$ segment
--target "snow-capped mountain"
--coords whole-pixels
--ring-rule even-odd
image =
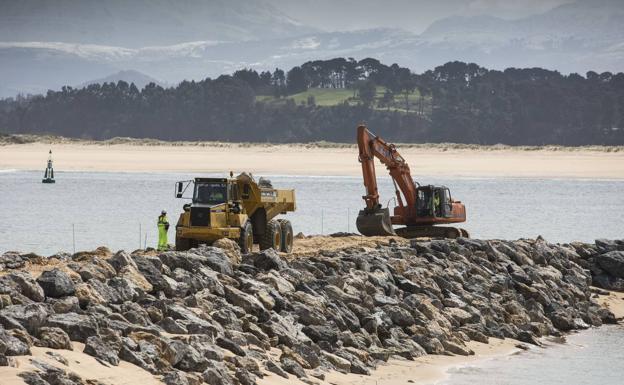
[[[513,20],[484,16],[454,16],[435,21],[420,35],[395,29],[373,29],[344,32],[323,32],[301,25],[267,3],[250,0],[185,0],[181,1],[145,0],[126,2],[111,0],[50,0],[44,3],[72,9],[66,16],[74,20],[90,6],[96,16],[107,10],[106,16],[91,17],[92,21],[61,28],[53,18],[35,27],[43,15],[57,14],[39,9],[29,14],[36,0],[6,0],[0,3],[0,96],[11,96],[17,93],[40,92],[67,84],[78,84],[131,68],[170,84],[186,79],[201,79],[231,72],[244,67],[260,70],[288,69],[309,60],[337,57],[374,57],[386,63],[398,63],[420,73],[451,60],[472,61],[489,68],[526,67],[542,67],[563,72],[609,71],[617,72],[624,69],[624,0],[581,1],[562,5],[543,13]],[[140,8],[145,12],[131,23],[136,35],[128,36],[128,18],[138,13]],[[13,30],[4,23],[8,20],[15,25],[20,22],[28,27]],[[101,20],[111,23],[111,32],[98,35],[106,27]],[[122,44],[124,35],[133,43]],[[83,4],[75,10],[68,5]],[[76,32],[80,27],[86,31],[82,34]]]

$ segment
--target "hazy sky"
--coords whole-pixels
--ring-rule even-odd
[[[573,0],[439,0],[435,1],[417,0],[268,0],[290,16],[306,24],[330,31],[359,29],[375,27],[386,27],[399,28],[419,33],[434,21],[441,18],[454,15],[470,15],[483,14],[507,18],[518,18],[532,14],[543,12]]]

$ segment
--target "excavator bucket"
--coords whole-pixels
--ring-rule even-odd
[[[378,209],[374,211],[364,210],[360,211],[356,221],[356,227],[361,234],[367,236],[385,236],[396,235],[393,229],[390,216],[389,209],[385,208],[386,209]]]

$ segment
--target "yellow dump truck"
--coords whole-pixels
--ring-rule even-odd
[[[187,250],[202,244],[209,244],[221,238],[228,238],[236,241],[244,254],[250,252],[254,243],[258,243],[261,250],[272,248],[279,251],[288,253],[292,251],[293,233],[291,222],[285,219],[275,219],[279,215],[294,211],[296,207],[294,190],[279,190],[274,188],[269,180],[261,178],[256,182],[251,174],[243,173],[234,178],[231,172],[229,178],[195,178],[194,180],[177,182],[175,192],[177,198],[193,199],[191,203],[184,205],[176,226],[176,250]],[[188,196],[192,190],[192,198]]]

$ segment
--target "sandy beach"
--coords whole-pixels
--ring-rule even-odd
[[[490,339],[489,345],[471,341],[468,345],[476,354],[471,356],[449,356],[429,355],[410,360],[391,359],[388,363],[378,367],[370,376],[332,372],[328,373],[324,381],[318,381],[320,385],[382,385],[433,384],[446,378],[449,369],[480,360],[512,354],[521,350],[515,347],[517,341],[509,339]],[[27,385],[18,373],[35,370],[43,363],[77,374],[86,380],[96,380],[105,385],[132,385],[136,384],[151,385],[164,384],[158,377],[133,364],[123,361],[116,367],[104,365],[93,357],[82,352],[85,344],[73,342],[74,351],[32,347],[32,356],[16,356],[18,367],[0,367],[0,385]],[[258,380],[258,385],[304,385],[305,383],[292,376],[288,380],[265,370],[265,377]],[[67,365],[62,364],[46,352],[53,352],[67,359]]]
[[[135,144],[99,144],[91,142],[47,143],[38,142],[25,144],[12,144],[0,146],[0,170],[40,170],[44,168],[49,149],[53,151],[55,170],[60,171],[164,172],[213,173],[248,171],[258,174],[289,175],[335,175],[360,176],[357,147],[351,146],[263,145],[227,144],[178,145],[172,144],[147,145]],[[502,147],[448,148],[443,146],[421,147],[408,146],[399,150],[410,165],[414,177],[426,176],[459,177],[508,177],[624,179],[624,151],[601,151],[597,149],[550,148],[536,149]],[[381,164],[378,172],[384,173]]]

